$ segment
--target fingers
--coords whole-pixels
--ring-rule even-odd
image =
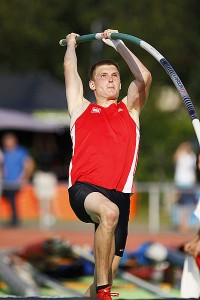
[[[102,35],[103,37],[103,38],[107,39],[111,37],[109,36],[113,33],[118,33],[119,31],[118,30],[108,29],[104,31]]]
[[[196,245],[196,246],[194,250],[194,256],[197,257],[200,253],[200,240]]]
[[[67,44],[68,45],[72,45],[77,46],[77,40],[76,40],[79,35],[80,34],[73,33],[71,33],[66,36]]]
[[[195,257],[198,255],[199,255],[200,251],[200,241],[198,240],[193,239],[192,241],[186,243],[184,247],[184,251]]]

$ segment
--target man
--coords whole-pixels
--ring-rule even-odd
[[[196,199],[194,191],[196,180],[196,155],[193,149],[192,143],[189,141],[185,141],[179,145],[175,152],[174,157],[174,163],[175,169],[174,178],[176,189],[177,197],[173,207],[173,216],[172,221],[179,231],[185,232],[190,230],[191,225],[189,221],[189,218],[193,211],[196,203]]]
[[[19,225],[19,218],[17,213],[16,200],[16,195],[19,190],[23,184],[27,182],[30,178],[34,169],[34,161],[30,156],[27,150],[22,146],[18,144],[18,140],[15,134],[11,133],[5,133],[2,138],[3,160],[3,195],[9,200],[11,207],[11,212],[12,214],[9,226],[14,226],[14,227]]]
[[[185,261],[182,274],[181,283],[181,287],[180,289],[182,298],[199,298],[200,296],[200,228],[197,233],[188,241],[184,244],[184,251],[185,251],[187,255]],[[200,181],[200,153],[197,154],[196,167],[196,176],[197,182],[199,185]],[[200,222],[200,207],[199,188],[197,191],[197,195],[199,199],[196,207],[194,211],[194,214]]]
[[[0,197],[2,193],[2,180],[3,166],[3,153],[1,149],[0,147]]]
[[[199,229],[195,236],[193,236],[190,240],[185,243],[184,248],[185,252],[197,258],[198,260],[198,255],[200,258],[200,233],[200,229]],[[196,163],[196,179],[198,186],[200,183],[200,151],[198,154],[197,152]],[[197,192],[198,201],[196,207],[194,211],[194,215],[195,215],[198,221],[200,221],[200,191],[198,187],[196,194]],[[200,262],[199,263],[199,268],[200,266]],[[200,259],[199,257],[199,261]]]
[[[190,255],[193,256],[199,269],[199,273],[200,271],[200,228],[197,233],[188,241],[185,243],[184,247],[184,251]],[[200,222],[200,198],[195,209],[194,214]],[[200,277],[200,272],[199,275]]]
[[[130,195],[133,190],[133,178],[137,162],[139,143],[139,115],[143,106],[147,99],[151,83],[151,74],[133,53],[120,40],[114,41],[108,39],[113,30],[105,30],[102,37],[104,42],[118,51],[129,67],[135,79],[129,86],[127,96],[118,103],[118,99],[121,85],[118,63],[111,60],[102,60],[91,67],[89,85],[95,96],[97,103],[90,103],[83,95],[83,85],[77,70],[76,41],[77,34],[73,33],[66,36],[67,48],[64,60],[64,70],[68,108],[71,119],[71,134],[73,145],[73,153],[69,173],[69,197],[72,208],[81,221],[95,223],[94,247],[95,267],[94,284],[86,291],[85,296],[106,300],[112,299],[110,291],[113,279],[117,271],[126,243],[129,213]]]
[[[198,233],[187,242],[185,243],[184,248],[185,251],[187,255],[186,256],[183,268],[181,279],[180,293],[182,298],[200,298],[200,231],[199,229]]]

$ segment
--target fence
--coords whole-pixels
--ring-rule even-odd
[[[130,221],[131,223],[133,221],[136,227],[139,226],[152,233],[157,233],[162,230],[163,226],[167,229],[170,229],[172,225],[172,220],[173,208],[176,197],[176,189],[174,185],[166,182],[162,183],[156,182],[139,182],[135,184],[136,193],[131,198]],[[76,221],[77,219],[70,206],[69,202],[67,189],[68,187],[66,183],[58,182],[55,196],[50,200],[52,201],[39,200],[35,194],[33,185],[29,184],[19,191],[16,197],[16,203],[19,216],[22,220],[38,220],[40,228],[56,226],[59,221]],[[11,213],[8,201],[4,197],[0,197],[0,219],[4,221],[9,218]],[[199,224],[194,222],[193,226],[197,227]],[[193,192],[196,192],[196,186]]]

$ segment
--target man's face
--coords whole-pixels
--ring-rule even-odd
[[[119,95],[119,92],[121,88],[121,84],[119,71],[117,69],[114,65],[104,65],[97,67],[94,73],[93,80],[90,80],[90,87],[94,92],[97,99],[105,98],[109,100],[117,100]]]
[[[3,137],[2,145],[3,143],[3,148],[7,150],[13,150],[17,145],[17,140],[15,136],[11,134],[8,134]]]

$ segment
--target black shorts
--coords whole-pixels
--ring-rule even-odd
[[[115,245],[116,249],[115,254],[121,257],[124,251],[126,243],[128,231],[128,226],[130,207],[130,193],[123,193],[115,190],[111,190],[94,185],[89,183],[81,182],[77,182],[69,188],[69,198],[70,204],[74,212],[78,218],[82,221],[87,223],[91,223],[95,224],[95,231],[98,226],[90,217],[87,213],[84,207],[84,202],[86,198],[90,193],[94,192],[98,192],[102,194],[112,202],[118,206],[119,210],[119,218],[118,223],[115,230]]]

